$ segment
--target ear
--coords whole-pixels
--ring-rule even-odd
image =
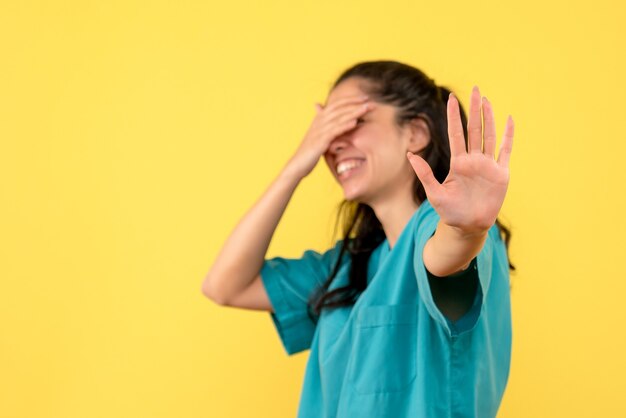
[[[422,151],[428,144],[430,140],[430,130],[425,120],[421,118],[415,118],[407,124],[407,151],[411,151],[413,153],[418,153]]]

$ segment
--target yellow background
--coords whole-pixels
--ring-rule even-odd
[[[624,179],[625,11],[621,2],[602,0],[591,2],[519,0],[513,2],[323,1],[188,2],[182,1],[2,1],[0,8],[0,418],[295,417],[308,351],[288,358],[267,313],[218,306],[201,295],[201,282],[228,234],[291,157],[314,115],[314,102],[324,100],[329,86],[343,69],[361,60],[393,59],[411,63],[454,91],[466,107],[473,84],[494,103],[499,139],[508,113],[516,122],[511,183],[502,214],[512,228],[511,256],[519,271],[511,277],[514,329],[511,375],[498,417],[626,417],[624,396],[625,355]],[[322,161],[297,190],[273,239],[268,255],[299,256],[305,248],[324,250],[330,245],[336,205],[343,196]]]

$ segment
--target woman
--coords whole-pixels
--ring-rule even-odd
[[[275,181],[235,228],[202,285],[205,294],[221,305],[269,311],[288,355],[310,349],[298,417],[495,417],[508,379],[512,339],[509,286],[508,231],[496,220],[509,184],[509,165],[513,135],[513,120],[508,118],[501,147],[495,159],[496,134],[491,103],[473,88],[468,122],[455,96],[414,67],[394,61],[362,62],[346,70],[334,84],[324,106],[316,105],[317,113],[302,142]],[[264,258],[273,233],[298,183],[313,169],[322,155],[343,191],[347,210],[344,237],[323,254],[307,249],[299,259]],[[484,143],[481,107],[484,115]]]

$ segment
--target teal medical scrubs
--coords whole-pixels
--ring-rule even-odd
[[[298,259],[278,257],[265,260],[261,272],[262,281],[274,309],[270,316],[288,356],[310,348],[298,410],[298,418],[417,418],[460,417],[487,418],[496,416],[508,379],[511,354],[512,330],[509,285],[509,270],[506,249],[495,225],[490,229],[484,246],[465,274],[477,274],[479,281],[472,307],[463,317],[453,322],[441,312],[434,301],[422,256],[424,245],[435,232],[439,217],[427,200],[418,207],[392,248],[385,239],[373,252],[368,265],[368,286],[353,306],[323,310],[317,324],[307,315],[307,300],[312,291],[325,282],[337,260],[342,240],[323,253],[308,250]],[[329,290],[347,285],[350,260],[346,252],[340,269]]]

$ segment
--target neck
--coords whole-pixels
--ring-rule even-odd
[[[379,201],[370,204],[378,219],[381,223],[387,239],[390,248],[393,248],[403,230],[412,216],[419,207],[413,200],[412,191],[410,188],[407,192],[399,193],[393,196],[387,196]]]

